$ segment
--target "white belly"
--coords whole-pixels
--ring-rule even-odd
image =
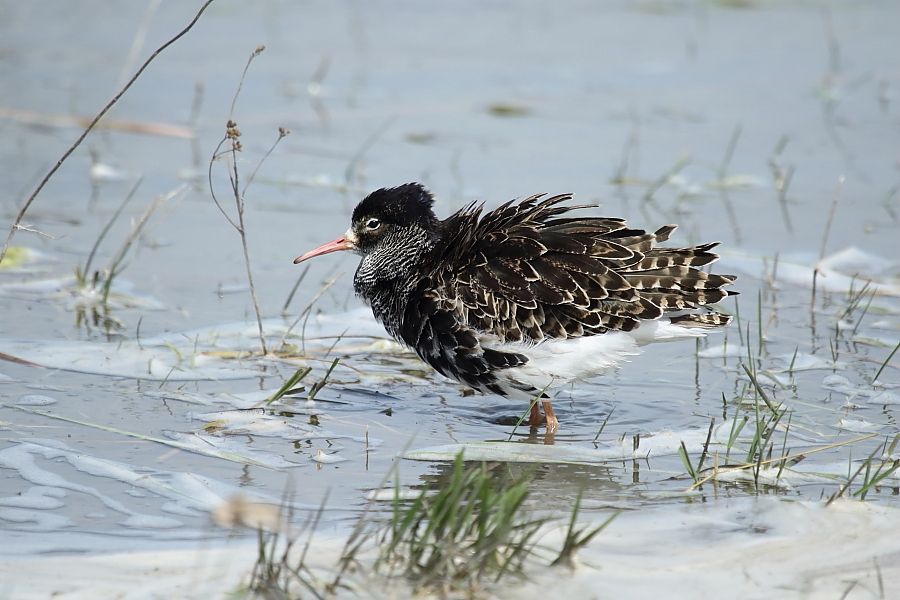
[[[530,387],[536,390],[559,387],[569,382],[602,375],[612,370],[632,356],[640,354],[640,347],[652,343],[682,340],[705,336],[705,330],[674,325],[666,320],[642,321],[639,327],[630,332],[612,331],[599,335],[567,339],[550,339],[537,344],[519,343],[502,343],[494,336],[485,336],[480,340],[482,347],[525,355],[529,359],[525,365],[494,372],[511,398],[529,400],[534,398],[534,392],[522,391],[522,387]]]

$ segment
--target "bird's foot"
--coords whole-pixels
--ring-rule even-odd
[[[546,417],[546,428],[548,434],[553,434],[559,429],[559,422],[555,415],[550,401],[541,401]]]

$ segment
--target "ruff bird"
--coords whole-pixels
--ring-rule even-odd
[[[354,208],[351,226],[344,235],[296,258],[294,263],[342,249],[362,256],[354,278],[354,291],[370,305],[375,316],[391,336],[408,346],[437,371],[479,391],[532,402],[529,425],[539,426],[542,416],[536,398],[540,395],[549,433],[560,426],[545,390],[608,372],[645,344],[701,337],[710,329],[727,325],[732,317],[708,306],[736,293],[723,289],[734,281],[734,276],[708,273],[698,268],[719,258],[711,251],[718,242],[686,248],[659,247],[677,226],[667,225],[652,233],[627,227],[625,219],[570,215],[570,211],[595,205],[564,206],[572,195],[534,195],[518,203],[511,201],[490,212],[473,203],[441,221],[433,214],[433,195],[417,182],[373,191]]]

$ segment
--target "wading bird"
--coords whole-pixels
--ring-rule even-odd
[[[442,221],[433,214],[433,195],[418,183],[373,191],[354,208],[351,227],[342,236],[296,258],[294,263],[341,249],[362,256],[354,278],[354,291],[370,305],[376,318],[393,337],[413,349],[419,357],[441,373],[480,391],[528,401],[541,396],[548,433],[560,426],[545,390],[608,372],[645,344],[701,337],[706,330],[727,325],[732,317],[707,306],[735,293],[724,290],[736,277],[704,272],[697,267],[716,261],[715,242],[687,248],[656,247],[677,227],[669,224],[652,233],[628,228],[624,219],[570,215],[570,211],[594,206],[561,206],[570,193],[546,198],[541,194],[485,212],[482,206],[469,205]],[[534,427],[541,423],[540,406],[533,402],[528,423]]]

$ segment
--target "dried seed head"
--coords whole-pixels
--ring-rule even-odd
[[[226,125],[226,139],[235,140],[241,136],[241,132],[238,130],[235,122],[229,119]]]

